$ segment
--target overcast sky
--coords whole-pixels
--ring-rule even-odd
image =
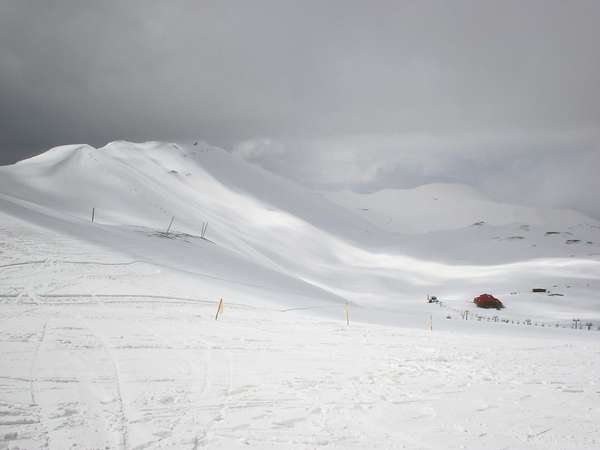
[[[408,187],[431,181],[456,181],[472,183],[501,200],[577,208],[600,217],[600,207],[589,192],[600,188],[596,172],[600,167],[600,0],[342,1],[108,1],[0,0],[0,164],[7,164],[59,144],[86,143],[99,146],[113,140],[202,140],[234,150],[255,163],[312,186],[369,190],[385,187]]]

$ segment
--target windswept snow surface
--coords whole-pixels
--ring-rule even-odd
[[[469,188],[455,185],[430,185],[401,193],[319,195],[247,164],[224,151],[204,145],[185,148],[173,144],[116,142],[99,149],[84,145],[58,147],[42,155],[0,169],[0,448],[247,448],[487,448],[592,449],[600,447],[600,300],[600,223],[573,211],[549,211],[494,203]],[[470,301],[484,291],[503,299],[506,310],[477,312]],[[591,331],[568,329],[573,318],[594,324]],[[428,293],[442,298],[442,305],[424,303]],[[215,321],[216,304],[223,297],[223,315]],[[203,222],[209,222],[205,240],[200,237]],[[346,325],[345,304],[349,302],[350,327]],[[531,293],[533,287],[548,288],[548,293]],[[460,320],[466,309],[474,320]]]
[[[420,233],[463,228],[484,220],[489,225],[501,226],[515,224],[527,224],[537,226],[551,224],[558,225],[562,228],[590,222],[590,218],[573,210],[542,209],[494,202],[472,187],[460,184],[438,183],[425,185],[412,189],[386,189],[369,194],[361,194],[348,191],[332,192],[326,196],[331,200],[350,209],[356,210],[384,229],[408,233]]]

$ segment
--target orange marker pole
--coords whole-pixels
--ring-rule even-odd
[[[223,299],[221,298],[219,302],[215,317],[215,320],[218,320],[219,312],[220,314],[223,310]]]

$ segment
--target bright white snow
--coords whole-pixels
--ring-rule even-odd
[[[461,186],[429,185],[385,201],[387,195],[325,194],[313,193],[247,164],[221,150],[206,146],[182,148],[173,144],[117,142],[100,149],[84,146],[65,146],[0,170],[0,448],[272,448],[544,448],[596,448],[600,446],[600,332],[596,329],[600,322],[600,230],[598,222],[572,211],[547,211],[497,204]],[[484,291],[500,297],[508,307],[502,311],[475,311],[470,300]],[[594,324],[591,331],[568,329],[573,318]],[[428,293],[441,297],[442,306],[424,303]],[[214,321],[218,299],[226,301],[223,316]],[[480,316],[480,320],[460,320],[464,309]],[[553,295],[531,293],[533,287],[545,287]],[[203,222],[208,222],[207,241],[199,237]],[[349,301],[350,327],[346,325],[343,311]],[[172,234],[164,233],[174,215]]]

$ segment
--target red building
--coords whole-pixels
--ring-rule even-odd
[[[482,294],[475,298],[473,302],[480,308],[492,309],[500,309],[505,308],[503,304],[500,300],[489,294]]]

